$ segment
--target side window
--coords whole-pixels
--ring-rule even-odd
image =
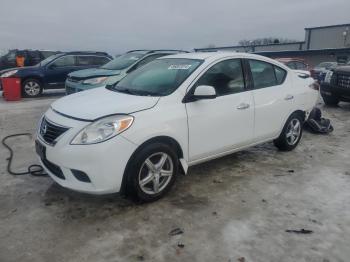
[[[206,72],[200,78],[196,84],[196,86],[203,85],[207,85],[212,86],[216,89],[217,96],[220,96],[237,93],[245,91],[245,86],[243,73],[241,59],[234,59],[232,60],[227,60],[220,62],[213,66]]]
[[[32,60],[29,62],[34,65],[40,62],[41,58],[39,51],[31,51],[27,54],[29,54],[28,60]]]
[[[75,66],[75,57],[71,55],[67,55],[69,56],[64,56],[59,58],[55,60],[52,64],[53,67],[62,67]]]
[[[300,62],[295,62],[296,66],[297,69],[300,70],[306,70],[307,68],[307,67],[304,63]]]
[[[92,56],[77,56],[77,65],[79,66],[94,65],[94,57]]]
[[[98,56],[97,56],[93,58],[93,65],[103,65],[109,62],[111,60],[106,57]]]
[[[14,62],[16,57],[16,52],[14,51],[10,51],[6,56],[6,60],[9,61]]]
[[[44,59],[49,57],[50,56],[51,56],[57,53],[58,52],[50,51],[41,51],[41,55],[42,55]]]
[[[275,69],[273,65],[266,62],[255,60],[249,60],[250,69],[251,69],[254,86],[255,89],[263,88],[277,85],[277,82],[275,74]]]
[[[275,73],[277,81],[278,86],[279,85],[283,83],[286,77],[286,73],[287,74],[285,70],[279,67],[275,66],[274,67]]]
[[[287,65],[288,67],[294,70],[298,69],[297,68],[297,66],[295,62],[288,62]]]
[[[151,55],[145,58],[139,62],[137,64],[134,69],[135,69],[139,68],[148,63],[158,58],[167,55],[165,54],[158,54],[154,55]]]

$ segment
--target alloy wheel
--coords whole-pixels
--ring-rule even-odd
[[[144,162],[141,167],[138,178],[140,188],[144,193],[152,195],[157,194],[163,191],[169,183],[174,173],[174,164],[172,158],[167,154],[163,152],[157,152],[148,157]]]
[[[292,146],[296,144],[299,139],[301,132],[301,124],[299,119],[294,118],[294,119],[291,120],[287,128],[286,136],[287,142],[288,144]]]
[[[24,89],[25,93],[29,96],[37,96],[40,92],[40,88],[41,90],[40,86],[37,82],[33,81],[29,81],[25,83]]]

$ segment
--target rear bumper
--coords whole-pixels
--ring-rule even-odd
[[[340,100],[343,101],[350,102],[350,88],[341,88],[337,86],[325,83],[322,83],[321,86],[320,91],[322,96],[331,96],[336,97]]]

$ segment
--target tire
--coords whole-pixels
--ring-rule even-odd
[[[337,97],[333,96],[331,96],[323,95],[322,97],[323,99],[325,104],[329,106],[337,106],[339,102],[339,99]]]
[[[302,137],[303,128],[303,118],[300,114],[294,113],[288,119],[279,137],[275,140],[274,139],[274,144],[279,150],[284,151],[290,151],[294,149],[299,143]]]
[[[39,80],[30,78],[32,79],[26,79],[22,84],[22,93],[23,97],[31,97],[31,98],[40,96],[41,95],[43,90],[42,85],[42,84]]]
[[[142,202],[151,202],[162,198],[170,189],[173,185],[179,172],[179,160],[177,155],[173,149],[166,144],[160,143],[155,143],[147,145],[136,153],[129,162],[128,169],[126,173],[127,179],[126,191],[128,196],[133,198],[134,200]]]

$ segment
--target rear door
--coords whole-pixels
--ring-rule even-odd
[[[196,82],[189,92],[193,92],[195,87],[201,85],[209,85],[215,88],[217,95],[215,99],[200,100],[186,103],[186,108],[188,117],[189,137],[189,151],[190,161],[196,161],[227,152],[233,149],[248,145],[252,142],[253,138],[254,124],[254,108],[252,92],[246,88],[245,80],[245,76],[242,69],[242,63],[241,59],[231,59],[219,62],[208,69]]]
[[[48,89],[49,88],[64,88],[64,84],[68,74],[76,70],[79,70],[79,68],[76,64],[76,56],[72,55],[65,55],[58,58],[45,67],[45,71],[44,78]]]
[[[264,141],[278,136],[286,120],[291,113],[293,107],[294,99],[291,83],[288,79],[287,71],[275,65],[259,60],[247,60],[247,65],[250,70],[251,77],[254,89],[253,92],[255,108],[255,121],[254,136],[256,141]]]

